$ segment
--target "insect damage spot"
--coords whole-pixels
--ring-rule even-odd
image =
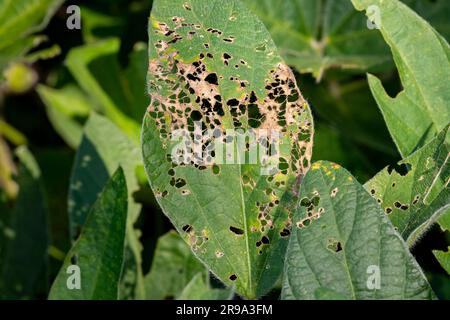
[[[329,238],[327,241],[327,249],[335,253],[341,252],[342,248],[341,242],[334,238]]]
[[[394,171],[400,175],[401,176],[406,176],[410,171],[412,167],[411,168],[411,164],[407,163],[402,163],[404,164],[397,164],[388,166],[388,172],[390,175]]]
[[[236,227],[231,226],[230,225],[229,230],[237,235],[242,235],[244,234],[244,230],[240,229]]]
[[[333,199],[335,197],[339,190],[337,187],[335,188],[331,191],[330,197],[331,196]]]
[[[210,74],[206,76],[204,80],[209,83],[214,85],[218,85],[218,81],[217,74],[215,73],[210,73]]]
[[[235,274],[233,274],[229,276],[229,278],[231,281],[235,281],[237,279],[237,275]]]
[[[193,230],[193,227],[190,225],[184,225],[182,228],[183,231],[185,232],[189,232]]]
[[[255,47],[255,51],[259,52],[263,52],[266,51],[266,43],[262,43],[260,44]]]
[[[189,3],[188,4],[187,2],[183,4],[183,8],[188,11],[191,11],[192,9]]]
[[[215,256],[218,258],[222,258],[224,255],[225,254],[221,251],[217,250],[215,253]]]

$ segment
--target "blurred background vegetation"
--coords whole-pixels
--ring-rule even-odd
[[[68,214],[70,180],[77,150],[83,136],[83,127],[92,111],[105,115],[133,143],[138,144],[141,119],[147,106],[145,78],[147,70],[147,25],[152,0],[84,0],[75,1],[49,0],[17,0],[19,12],[5,11],[6,0],[0,0],[0,177],[1,192],[0,211],[8,210],[17,199],[19,189],[16,177],[20,169],[16,148],[25,144],[34,156],[41,171],[49,215],[50,266],[48,280],[39,291],[34,289],[18,298],[46,298],[49,283],[54,279],[71,244]],[[313,159],[334,161],[344,166],[363,183],[383,168],[401,159],[367,84],[366,72],[376,73],[382,80],[389,93],[394,96],[402,89],[389,49],[378,32],[367,28],[365,16],[355,11],[349,0],[309,1],[261,0],[243,0],[265,23],[286,60],[294,69],[303,95],[312,105],[316,130]],[[140,232],[140,241],[143,246],[142,259],[142,271],[144,275],[149,272],[157,239],[171,229],[171,225],[158,208],[141,168],[136,171],[138,187],[133,196],[135,202],[142,205],[141,213],[135,225]],[[439,297],[450,299],[450,279],[431,253],[435,249],[446,251],[450,238],[448,234],[435,225],[413,251]],[[450,35],[450,0],[403,0],[428,21],[449,41]],[[78,5],[81,9],[81,30],[69,30],[66,26],[69,5]],[[171,294],[163,294],[155,298],[167,298]],[[4,222],[0,213],[0,231]],[[31,204],[26,210],[36,210]],[[33,240],[24,245],[33,246]],[[29,224],[35,223],[30,216]]]

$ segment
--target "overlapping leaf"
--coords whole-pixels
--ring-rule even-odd
[[[323,298],[344,299],[431,299],[434,295],[425,276],[404,242],[375,200],[347,171],[338,165],[326,162],[318,162],[313,164],[311,169],[303,179],[298,206],[293,219],[293,230],[286,257],[285,270],[282,299],[319,299]]]
[[[379,26],[382,35],[390,47],[404,88],[395,98],[391,98],[384,89],[380,80],[373,76],[369,75],[369,82],[373,94],[382,112],[392,136],[402,156],[406,157],[428,142],[450,122],[450,83],[444,79],[450,79],[450,49],[448,43],[424,20],[402,3],[396,0],[391,1],[373,0],[351,0],[358,10],[367,10],[370,6],[377,8],[380,17]]]
[[[68,207],[71,236],[74,240],[81,230],[91,206],[96,200],[100,191],[119,165],[123,168],[127,179],[128,197],[127,244],[125,254],[124,280],[120,295],[143,297],[141,262],[141,246],[138,240],[139,235],[133,226],[137,219],[140,211],[140,205],[134,202],[132,194],[139,188],[135,172],[137,166],[141,164],[141,155],[133,142],[121,132],[119,128],[102,116],[92,113],[84,129],[84,135],[76,156],[70,185]],[[126,295],[123,290],[128,291]]]
[[[448,126],[433,140],[425,146],[397,164],[386,168],[366,183],[365,187],[381,205],[393,224],[406,241],[410,244],[414,243],[427,228],[436,221],[440,214],[444,213],[450,206],[450,192],[448,184],[450,177],[449,153],[450,147],[445,138],[449,135]]]
[[[152,188],[160,205],[198,257],[227,285],[235,285],[239,294],[253,299],[269,290],[280,275],[290,224],[288,207],[292,189],[297,177],[308,169],[311,154],[313,126],[309,107],[296,86],[294,76],[278,54],[269,34],[261,22],[238,1],[160,0],[154,3],[150,24],[150,54],[148,86],[152,101],[143,122],[142,145],[145,164]],[[232,145],[235,140],[226,129],[240,129],[260,133],[264,131],[277,132],[281,135],[277,158],[279,170],[266,176],[269,165],[262,162],[244,164],[244,155],[230,154],[231,161],[223,163],[219,150],[224,145]],[[195,136],[202,133],[200,146],[185,163],[177,161],[179,140],[170,140],[181,130],[194,139],[195,120],[201,123]],[[214,145],[206,133],[214,131],[215,138],[232,137],[215,143],[218,155],[205,156],[200,154]],[[274,133],[268,141],[275,146]]]
[[[119,292],[119,286],[124,258],[124,247],[127,219],[127,209],[128,197],[127,186],[123,170],[119,167],[108,182],[92,207],[79,237],[67,255],[63,265],[51,288],[49,299],[68,300],[97,300],[106,299],[113,300],[118,298]],[[79,267],[75,270],[72,266]]]

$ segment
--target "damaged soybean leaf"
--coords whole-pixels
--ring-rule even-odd
[[[297,180],[309,167],[312,147],[313,125],[311,113],[296,84],[294,76],[280,56],[264,25],[238,1],[158,0],[154,2],[149,29],[150,40],[148,86],[151,102],[143,122],[142,145],[145,166],[152,188],[161,207],[194,252],[225,284],[236,287],[238,293],[248,298],[256,298],[269,291],[281,274],[284,254],[290,232],[290,200],[295,194]]]
[[[367,190],[376,199],[404,239],[412,246],[440,215],[450,208],[450,191],[449,187],[450,175],[450,148],[445,138],[450,134],[448,125],[436,138],[410,156],[395,165],[387,167],[364,185]]]
[[[382,112],[392,137],[403,158],[408,156],[434,138],[450,121],[450,109],[448,103],[450,99],[450,82],[442,79],[450,79],[450,48],[447,42],[424,20],[402,3],[396,0],[389,1],[377,0],[351,0],[358,10],[365,10],[369,16],[372,11],[367,8],[376,8],[380,32],[391,49],[404,89],[395,98],[391,98],[386,92],[380,80],[374,76],[369,75],[369,83],[373,94]]]
[[[315,162],[303,180],[298,205],[293,220],[293,230],[286,257],[285,272],[282,294],[282,299],[318,299],[332,296],[338,299],[429,299],[435,297],[425,276],[403,240],[377,203],[355,179],[350,173],[338,165],[327,162]]]
[[[90,211],[79,237],[67,255],[62,267],[51,288],[49,299],[56,300],[114,300],[118,299],[119,286],[124,258],[124,247],[127,218],[127,206],[128,200],[126,180],[123,169],[119,167],[109,180]]]

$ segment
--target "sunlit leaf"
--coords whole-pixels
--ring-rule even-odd
[[[144,161],[151,185],[160,205],[197,256],[227,285],[236,287],[238,293],[248,298],[255,298],[267,292],[279,278],[290,226],[289,207],[297,177],[309,168],[312,146],[313,124],[309,107],[297,87],[292,72],[278,54],[276,48],[263,24],[238,1],[174,1],[160,0],[154,2],[149,31],[150,47],[148,86],[152,101],[144,120],[142,138]],[[232,144],[233,137],[226,129],[242,129],[262,137],[268,132],[267,139],[278,153],[266,164],[260,157],[246,162],[242,149],[227,162],[219,154],[222,146]],[[179,139],[170,140],[182,130],[192,139],[197,119],[201,124],[197,129],[204,133],[194,157],[181,163],[176,159]],[[215,130],[217,156],[204,157],[201,153],[214,145],[213,139],[205,134]],[[256,138],[248,145],[256,146]],[[227,135],[232,138],[220,141]],[[282,137],[276,139],[276,132]]]
[[[369,75],[369,81],[372,92],[382,112],[392,137],[402,156],[406,157],[429,141],[450,122],[450,82],[442,79],[450,79],[450,49],[448,43],[424,20],[402,3],[396,0],[389,1],[375,0],[351,0],[358,10],[366,10],[371,6],[379,11],[379,28],[385,40],[390,47],[404,88],[395,98],[391,98],[386,92],[380,80],[374,76]]]

